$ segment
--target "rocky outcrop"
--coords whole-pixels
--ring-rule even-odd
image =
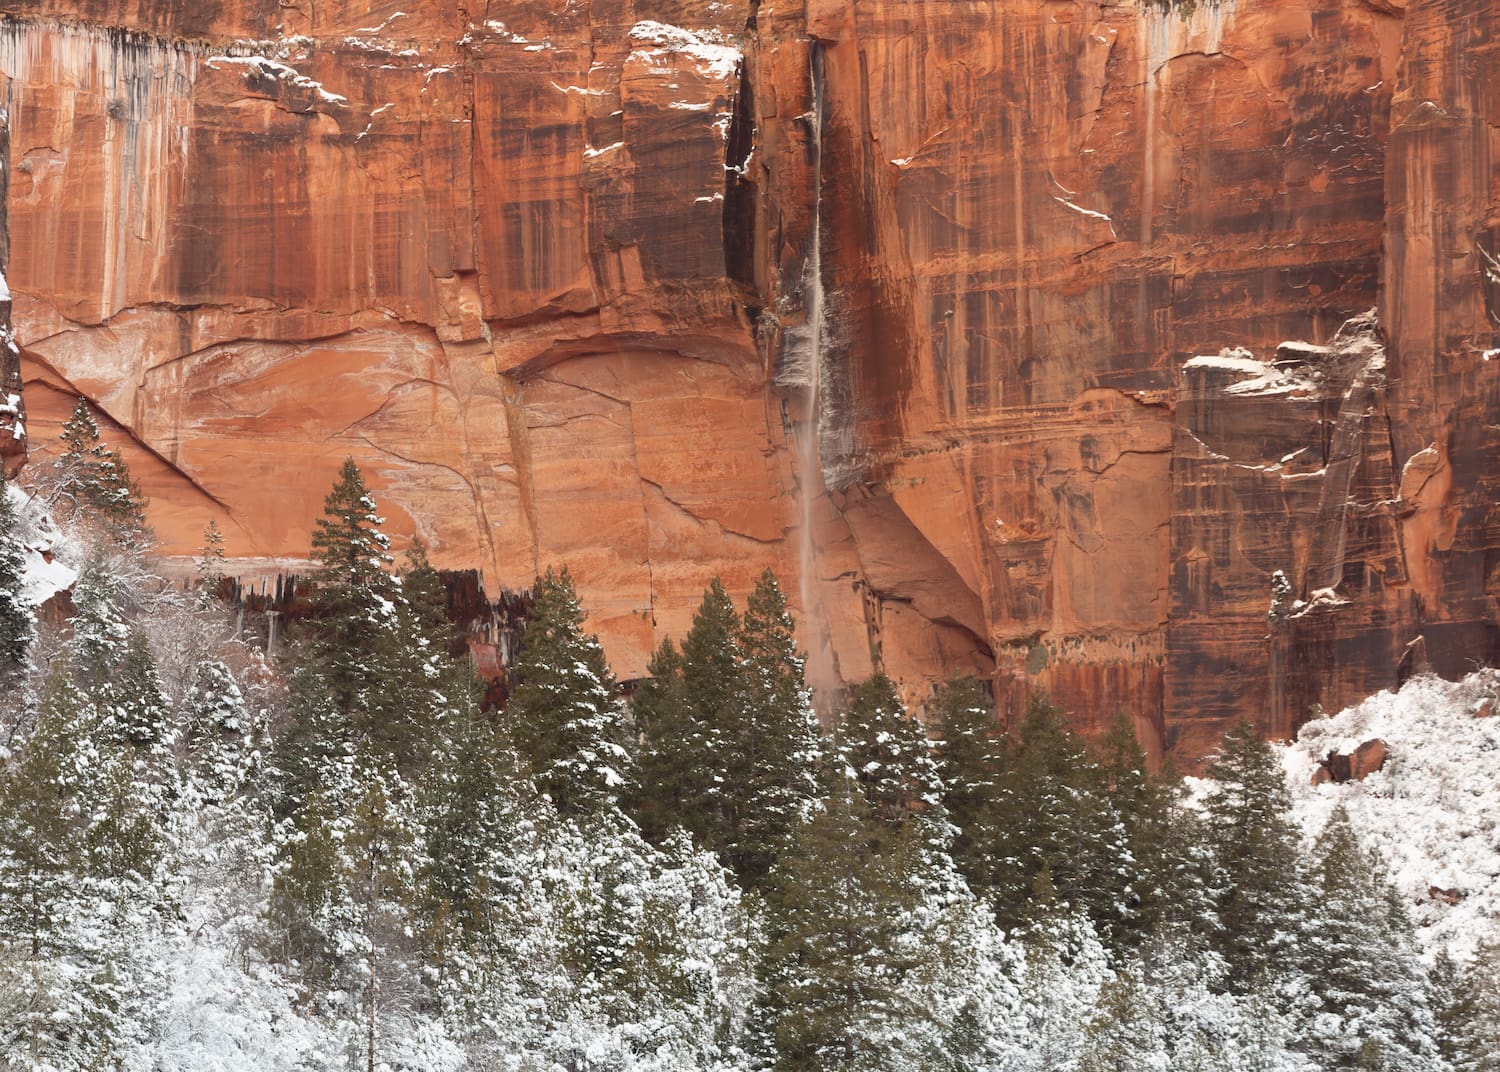
[[[987,5],[905,0],[490,4],[209,0],[11,0],[0,28],[0,70],[11,127],[10,267],[34,448],[41,454],[76,392],[93,398],[131,447],[167,550],[190,554],[208,517],[219,517],[243,572],[296,567],[337,464],[350,453],[363,465],[397,532],[422,535],[442,566],[482,568],[489,589],[520,588],[545,563],[567,560],[620,675],[637,677],[660,637],[681,634],[709,576],[742,594],[768,565],[795,591],[817,682],[826,690],[882,666],[913,691],[955,667],[988,676],[1005,711],[1042,686],[1088,727],[1128,710],[1152,748],[1200,757],[1232,718],[1247,713],[1278,735],[1425,662],[1445,672],[1494,655],[1496,328],[1500,306],[1499,99],[1478,58],[1494,54],[1496,12],[1477,0],[1169,3],[1003,0]]]
[[[1362,781],[1371,774],[1384,768],[1389,755],[1389,747],[1385,741],[1377,738],[1362,743],[1349,753],[1330,752],[1314,771],[1311,780],[1313,785],[1333,783],[1340,784],[1356,781]]]

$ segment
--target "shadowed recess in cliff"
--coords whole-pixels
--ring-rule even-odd
[[[870,485],[855,485],[838,496],[841,513],[855,539],[866,582],[877,599],[906,603],[916,612],[933,623],[958,627],[968,633],[985,653],[992,656],[982,601],[947,558],[929,541],[884,488]]]

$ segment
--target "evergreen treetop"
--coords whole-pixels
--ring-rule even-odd
[[[54,463],[56,488],[59,494],[95,516],[119,545],[126,547],[138,546],[148,534],[145,516],[145,501],[138,483],[132,479],[123,456],[103,442],[89,403],[80,396],[60,435],[65,450]]]
[[[537,790],[550,796],[559,813],[565,816],[588,814],[616,807],[633,774],[624,744],[627,734],[625,711],[597,638],[583,631],[584,616],[567,569],[555,573],[551,568],[535,582],[534,600],[515,669],[518,684],[504,711],[511,742],[529,765]]]
[[[1212,847],[1215,903],[1220,927],[1214,945],[1229,967],[1228,986],[1239,995],[1261,986],[1275,990],[1292,972],[1305,918],[1307,892],[1300,860],[1298,834],[1290,812],[1291,802],[1281,762],[1249,721],[1243,719],[1226,733],[1220,751],[1205,772],[1214,782],[1204,805],[1206,833]]]

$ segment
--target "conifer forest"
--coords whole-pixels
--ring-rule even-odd
[[[446,613],[444,584],[419,543],[395,553],[359,468],[346,462],[315,525],[309,611],[271,653],[242,635],[224,602],[222,537],[210,526],[191,587],[160,576],[138,486],[80,402],[54,467],[0,493],[0,1062],[6,1072],[275,1072],[279,1070],[586,1072],[1016,1072],[1372,1070],[1470,1072],[1500,1068],[1500,950],[1493,915],[1459,937],[1417,919],[1364,808],[1325,795],[1314,821],[1297,808],[1284,755],[1244,723],[1230,732],[1200,779],[1152,768],[1123,715],[1101,742],[1084,743],[1042,694],[1017,724],[1002,728],[979,681],[953,677],[912,710],[880,674],[848,690],[833,718],[816,717],[784,591],[769,571],[740,606],[710,577],[688,633],[663,643],[628,699],[613,680],[564,562],[538,576],[508,699],[491,710]],[[67,615],[53,621],[35,611],[50,569],[75,573]]]

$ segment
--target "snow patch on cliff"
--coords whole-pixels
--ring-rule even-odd
[[[324,103],[335,105],[348,104],[348,97],[330,92],[320,83],[303,75],[293,67],[280,61],[258,56],[239,57],[235,56],[218,56],[207,60],[207,67],[216,68],[223,64],[242,65],[252,68],[259,74],[279,82],[288,82],[297,88],[311,92]]]
[[[1466,958],[1481,941],[1500,939],[1500,671],[1485,668],[1455,683],[1427,675],[1407,682],[1399,691],[1382,692],[1337,714],[1309,722],[1283,754],[1296,813],[1312,838],[1338,803],[1344,805],[1366,844],[1377,849],[1389,864],[1393,878],[1417,922],[1424,947],[1432,953],[1445,946],[1457,957]],[[1313,786],[1312,776],[1329,753],[1347,754],[1374,738],[1385,742],[1390,752],[1384,767],[1361,781]]]
[[[1227,348],[1216,355],[1198,355],[1186,362],[1183,367],[1185,371],[1200,370],[1234,374],[1242,378],[1225,386],[1223,390],[1225,394],[1245,396],[1286,394],[1315,391],[1321,387],[1318,381],[1305,367],[1281,367],[1258,359],[1248,350],[1241,348]]]
[[[670,52],[691,57],[703,74],[723,81],[734,77],[742,58],[742,52],[738,47],[725,43],[722,36],[712,31],[694,32],[681,27],[650,20],[643,20],[635,24],[630,32],[630,39],[656,46],[650,49],[636,49],[633,54],[656,61],[651,66],[655,73],[670,74],[673,68],[663,61]]]

